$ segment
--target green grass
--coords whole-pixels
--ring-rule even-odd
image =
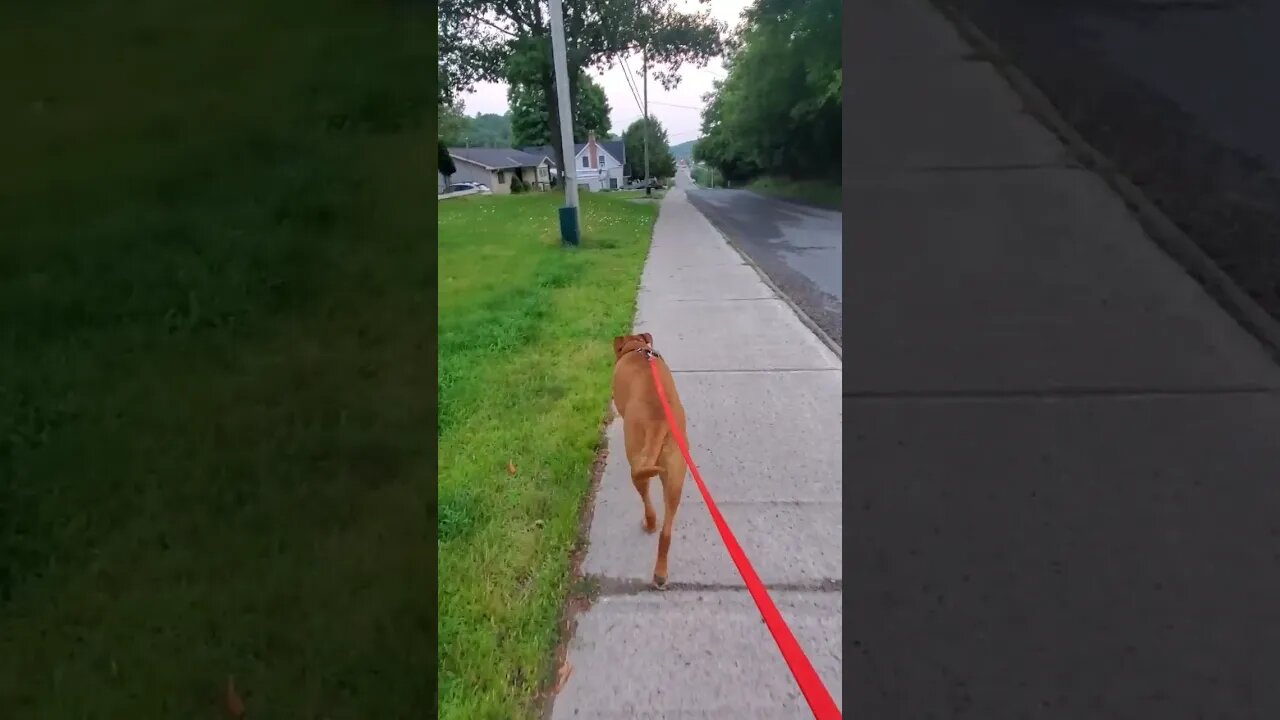
[[[831,209],[841,209],[841,186],[838,180],[794,180],[772,177],[761,177],[748,184],[748,189],[763,194]]]
[[[647,196],[644,190],[626,190],[610,191],[610,195],[617,198],[625,198],[631,200],[661,200],[665,195],[668,190],[655,188]]]
[[[0,83],[15,102],[0,114],[6,168],[0,180],[0,712],[12,718],[216,718],[227,675],[234,675],[252,718],[391,718],[430,716],[436,630],[430,613],[431,431],[436,416],[433,353],[435,254],[428,172],[431,41],[426,13],[401,4],[332,0],[137,2],[71,1],[0,6],[0,43]]]
[[[582,193],[583,245],[573,251],[558,247],[557,192],[466,198],[440,204],[439,230],[440,404],[438,549],[439,558],[440,718],[447,720],[493,720],[535,716],[534,698],[549,676],[551,651],[558,637],[557,624],[569,584],[568,562],[610,392],[613,336],[627,331],[633,319],[635,295],[658,206],[631,202],[617,193]]]

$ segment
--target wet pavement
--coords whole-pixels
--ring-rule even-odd
[[[1274,73],[1262,69],[1280,67],[1280,3],[1258,0],[936,0],[941,7],[955,7],[999,46],[1003,58],[1027,75],[1050,99],[1064,119],[1123,173],[1250,295],[1277,318],[1280,312],[1280,172],[1280,99]]]
[[[699,188],[690,186],[686,177],[685,181],[689,200],[741,252],[747,255],[791,301],[797,305],[837,344],[841,343],[842,315],[842,216],[840,212],[775,199],[744,190]]]

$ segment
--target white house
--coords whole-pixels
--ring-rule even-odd
[[[622,140],[597,141],[594,132],[590,132],[586,143],[575,144],[575,164],[578,187],[593,191],[612,189],[620,189],[625,183],[626,178],[624,174],[625,159],[625,147]],[[522,149],[527,153],[548,158],[554,168],[559,169],[559,163],[552,146],[536,146]]]

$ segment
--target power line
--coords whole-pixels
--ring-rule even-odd
[[[643,113],[643,105],[640,99],[639,91],[635,86],[629,66],[626,61],[626,56],[620,56],[621,65],[624,72],[624,76],[630,89],[638,108]]]
[[[654,100],[650,100],[650,104],[655,104],[670,107],[702,111],[702,107],[691,106],[671,103],[662,102]]]

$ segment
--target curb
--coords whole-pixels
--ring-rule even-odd
[[[748,256],[717,228],[717,232],[731,249],[732,249],[743,259],[744,263],[751,267],[778,298],[785,302],[793,311],[804,325],[842,362],[842,348],[802,309],[773,282],[759,265]],[[715,226],[708,219],[708,224]]]
[[[1026,111],[1058,136],[1084,167],[1098,175],[1121,197],[1146,233],[1161,249],[1184,269],[1235,321],[1264,346],[1273,359],[1280,363],[1280,323],[1243,290],[1188,236],[1169,218],[1105,156],[1094,148],[1065,120],[1045,94],[1023,73],[1013,65],[997,44],[973,24],[960,9],[947,0],[930,0],[931,4],[954,26],[961,38],[975,50],[987,56],[991,65],[1023,100]]]
[[[743,251],[708,218],[690,202],[690,206],[701,215],[729,247],[741,257],[745,264],[752,268],[768,288],[794,312],[803,324],[842,362],[842,348],[797,304],[780,289],[760,266]]]

